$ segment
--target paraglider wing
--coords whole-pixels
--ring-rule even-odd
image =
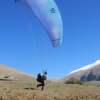
[[[55,0],[23,0],[31,9],[39,20],[43,26],[47,33],[54,48],[58,47],[61,43],[62,42],[63,28],[61,16],[57,6],[54,1]]]

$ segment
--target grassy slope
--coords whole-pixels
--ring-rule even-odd
[[[4,76],[9,76],[14,77],[18,79],[25,79],[25,81],[28,77],[29,78],[31,79],[35,77],[33,76],[28,74],[15,69],[4,65],[2,64],[0,64],[0,79],[6,77]],[[26,79],[26,77],[27,77],[27,78]]]
[[[100,100],[100,87],[98,87],[96,86],[100,83],[85,83],[88,85],[78,85],[66,84],[56,83],[46,82],[46,85],[44,90],[42,92],[41,87],[37,88],[36,89],[37,82],[35,80],[31,81],[27,81],[23,80],[25,81],[0,81],[0,100],[55,100],[53,99],[58,100]]]
[[[46,82],[46,85],[43,91],[42,92],[41,87],[37,88],[36,87],[37,83],[35,77],[29,75],[25,73],[23,73],[19,71],[6,66],[0,64],[0,100],[100,100],[100,86],[98,86],[100,83],[98,82],[85,83],[85,85],[80,85],[64,84],[58,83]],[[12,77],[14,77],[18,79],[17,81],[11,80],[13,81],[9,81],[9,79],[4,79],[4,75],[5,76],[8,75]]]

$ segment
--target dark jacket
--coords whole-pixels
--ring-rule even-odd
[[[38,82],[42,82],[47,79],[47,78],[46,74],[42,73],[39,73],[37,76],[37,80]]]

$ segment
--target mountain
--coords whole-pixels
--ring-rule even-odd
[[[20,71],[7,66],[0,64],[0,79],[4,79],[4,78],[16,80],[32,80],[37,79],[33,76]]]
[[[79,69],[73,71],[66,76],[62,78],[58,79],[50,79],[50,81],[55,82],[60,82],[65,83],[70,80],[80,80],[84,82],[91,81],[100,81],[100,60],[97,61],[93,63],[83,67]]]

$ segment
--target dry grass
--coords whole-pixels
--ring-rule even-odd
[[[62,84],[47,82],[46,83],[45,89],[42,91],[40,87],[38,88],[36,88],[37,82],[35,80],[31,81],[27,81],[23,80],[25,81],[0,81],[0,100],[100,100],[100,87],[96,87],[98,86],[94,84],[100,84],[98,83],[91,83],[93,84],[88,83],[85,85],[68,84]]]

